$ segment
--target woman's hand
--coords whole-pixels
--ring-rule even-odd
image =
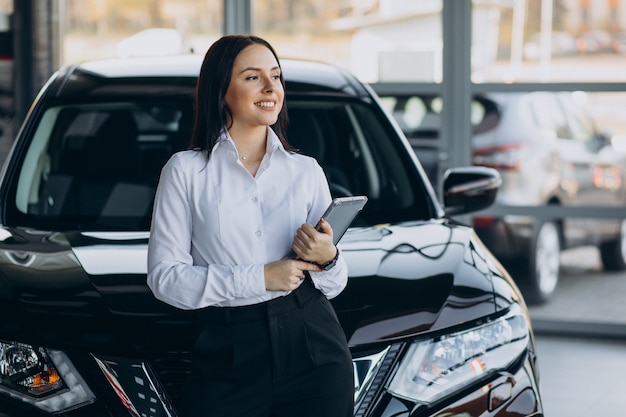
[[[289,259],[288,260],[272,262],[264,266],[264,273],[266,289],[270,291],[290,291],[296,289],[305,277],[304,271],[308,271],[321,272],[321,268],[316,265],[306,261]]]
[[[320,222],[321,231],[308,224],[304,224],[297,230],[292,248],[299,258],[322,265],[326,264],[335,257],[337,249],[333,243],[333,232],[332,228],[328,222],[323,219]]]

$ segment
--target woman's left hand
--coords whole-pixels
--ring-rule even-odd
[[[335,257],[337,249],[333,243],[333,230],[329,223],[322,219],[320,223],[321,232],[317,230],[309,224],[304,224],[297,230],[292,249],[301,259],[322,265],[327,263]]]

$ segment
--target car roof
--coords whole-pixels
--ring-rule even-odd
[[[204,57],[200,55],[182,55],[178,56],[117,58],[86,62],[62,69],[59,74],[63,80],[56,91],[57,96],[64,95],[64,90],[75,92],[71,85],[76,83],[78,73],[101,80],[132,82],[133,79],[138,80],[159,79],[162,83],[166,79],[177,79],[186,78],[195,80],[199,73]],[[281,58],[280,61],[287,86],[288,93],[301,92],[320,92],[331,93],[361,97],[367,97],[370,93],[356,78],[347,71],[335,65],[320,62],[286,58]]]

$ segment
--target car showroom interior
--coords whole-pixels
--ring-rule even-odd
[[[190,136],[197,131],[198,77],[207,50],[224,35],[254,35],[271,43],[279,60],[287,126],[273,125],[287,151],[313,157],[324,172],[331,198],[368,197],[337,244],[332,268],[340,255],[348,270],[345,291],[328,297],[349,344],[354,372],[354,417],[517,416],[622,417],[626,411],[626,171],[626,0],[0,0],[0,265],[0,417],[184,417],[186,380],[196,372],[190,358],[205,308],[181,309],[155,298],[148,285],[147,256],[155,197],[162,169],[176,153],[197,151]],[[205,200],[210,210],[246,210],[224,202],[223,189]],[[211,220],[194,218],[193,227],[211,227]],[[260,184],[264,165],[249,178]],[[274,195],[274,201],[291,202],[291,195]],[[290,180],[303,175],[287,171],[282,176]],[[217,243],[231,240],[223,229]],[[259,227],[250,240],[269,232]]]

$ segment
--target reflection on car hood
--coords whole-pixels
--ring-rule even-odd
[[[333,301],[352,345],[380,342],[387,340],[401,338],[454,325],[491,314],[495,311],[492,275],[502,273],[495,269],[474,237],[470,229],[442,221],[406,223],[358,230],[354,230],[342,240],[344,255],[350,266],[350,279],[347,290]]]
[[[0,228],[0,338],[10,338],[49,345],[92,345],[93,349],[179,350],[188,348],[193,333],[195,312],[176,309],[156,300],[145,283],[148,233],[63,233],[18,229]],[[493,280],[505,280],[499,267],[484,250],[469,228],[443,220],[351,229],[339,244],[349,265],[351,278],[345,291],[332,301],[352,346],[387,341],[447,327],[491,314],[516,299],[519,295],[498,289],[499,299],[494,299]]]

